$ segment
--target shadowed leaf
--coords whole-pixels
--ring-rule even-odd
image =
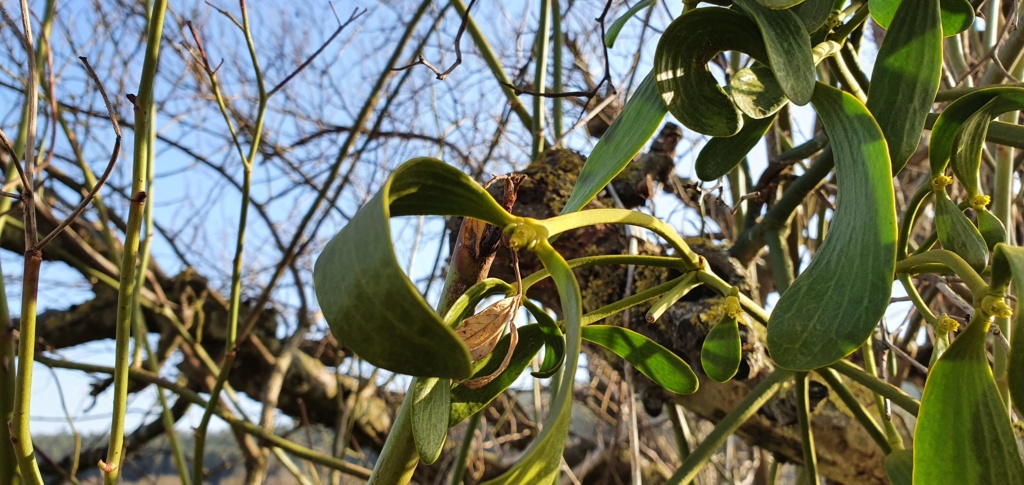
[[[695,162],[695,172],[700,179],[706,181],[716,180],[732,171],[755,146],[770,128],[775,119],[775,115],[760,119],[747,118],[744,114],[745,119],[743,128],[736,135],[729,137],[715,137],[708,141],[701,150]]]
[[[978,90],[959,98],[947,106],[937,118],[931,130],[931,140],[929,146],[929,158],[932,177],[942,175],[951,157],[957,139],[957,135],[963,125],[974,114],[995,98],[1005,95],[1014,100],[1020,100],[1024,93],[1024,88],[1008,86],[998,86]]]
[[[314,288],[325,318],[338,341],[373,365],[402,374],[462,379],[470,376],[470,360],[467,348],[427,304],[401,268],[393,252],[390,231],[390,217],[404,215],[459,215],[484,220],[501,227],[513,221],[513,217],[503,210],[484,189],[462,172],[437,160],[420,158],[408,161],[393,172],[380,190],[327,245],[317,260],[314,271]]]
[[[798,105],[805,105],[810,101],[815,89],[815,68],[809,36],[801,19],[791,10],[775,10],[769,9],[752,0],[734,0],[734,3],[744,10],[758,25],[772,70],[781,87],[791,101]]]
[[[737,318],[726,316],[710,330],[705,339],[701,352],[701,362],[706,375],[717,382],[726,382],[734,376],[738,370],[742,355],[741,342]]]
[[[1024,407],[1024,248],[999,243],[994,250],[992,286],[1000,294],[1006,291],[1006,287],[1012,278],[1016,305],[1011,343],[1010,358],[1008,375],[1010,392],[1014,403],[1019,413]]]
[[[938,238],[944,248],[954,252],[962,258],[973,268],[978,271],[983,270],[987,264],[988,256],[988,246],[976,227],[948,196],[943,189],[935,193],[935,222]]]
[[[659,42],[654,61],[654,71],[658,89],[669,111],[685,126],[700,133],[712,136],[731,136],[737,133],[742,125],[742,118],[730,98],[708,70],[707,63],[721,51],[736,51],[745,53],[758,60],[768,64],[768,55],[756,24],[746,16],[738,12],[721,8],[710,7],[692,10],[683,14],[670,24]]]
[[[447,436],[447,418],[450,413],[450,392],[448,379],[428,378],[422,378],[414,381],[411,398],[413,399],[411,412],[413,435],[417,450],[421,460],[428,465],[434,463],[440,455]]]

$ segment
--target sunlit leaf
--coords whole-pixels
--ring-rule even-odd
[[[781,87],[789,99],[798,105],[805,105],[810,101],[815,89],[815,65],[812,54],[809,35],[800,18],[791,10],[774,10],[766,8],[752,0],[733,0],[736,4],[752,17],[759,28],[767,53],[769,63]],[[788,0],[758,0],[762,2],[768,1],[780,4]]]
[[[1024,483],[1024,471],[1009,417],[1001,399],[986,354],[986,338],[990,323],[986,318],[974,318],[967,328],[930,369],[923,393],[914,439],[914,455],[913,480],[915,484],[999,484]]]
[[[418,158],[405,163],[393,172],[380,190],[327,245],[317,260],[314,271],[314,288],[325,319],[339,342],[373,365],[402,374],[463,379],[470,376],[471,370],[468,349],[428,305],[402,270],[393,252],[390,231],[390,217],[405,215],[459,215],[484,220],[502,227],[513,221],[513,217],[503,210],[484,189],[462,172],[437,160]]]
[[[735,105],[745,116],[756,119],[768,118],[776,113],[789,102],[769,67],[759,62],[754,62],[751,66],[739,70],[732,78],[729,85],[729,92]],[[744,119],[744,128],[748,121]],[[729,137],[715,137],[719,138],[731,138]]]
[[[613,48],[618,35],[627,22],[641,11],[646,8],[654,4],[656,0],[642,0],[628,10],[623,15],[618,18],[607,28],[605,36],[605,45],[609,48]]]
[[[534,439],[514,466],[500,476],[485,483],[494,485],[501,484],[515,485],[539,483],[544,484],[553,482],[559,473],[563,449],[568,435],[571,418],[571,406],[573,398],[573,384],[581,347],[580,323],[582,315],[580,291],[574,275],[566,262],[546,241],[541,241],[535,252],[549,271],[557,289],[564,314],[566,331],[566,360],[559,378],[557,393],[551,398],[549,410],[540,434]]]
[[[893,174],[898,173],[917,149],[927,116],[930,111],[938,88],[943,63],[942,34],[939,0],[903,0],[878,52],[871,78],[867,106],[877,121],[888,142]]]
[[[737,318],[727,315],[708,332],[701,350],[701,363],[706,375],[717,382],[726,382],[734,377],[738,370],[742,356],[742,345]]]
[[[447,419],[450,413],[450,392],[448,379],[430,378],[421,378],[414,381],[412,392],[412,406],[411,411],[413,435],[417,450],[421,460],[428,465],[434,463],[441,454],[448,430]]]
[[[964,31],[971,27],[974,21],[974,7],[966,0],[941,0],[940,4],[941,12],[941,19],[944,36],[948,37]],[[883,28],[888,29],[893,21],[899,6],[903,0],[873,0],[867,4],[872,17]]]
[[[835,216],[822,246],[815,254],[809,266],[782,295],[771,315],[768,327],[768,348],[773,359],[782,367],[797,370],[809,370],[833,363],[858,348],[866,340],[888,306],[895,265],[896,215],[888,152],[882,133],[864,105],[853,96],[819,83],[812,101],[828,135],[834,155],[838,191]]]
[[[695,173],[701,180],[708,181],[715,180],[727,174],[735,168],[757,144],[769,129],[776,118],[772,116],[761,119],[750,119],[745,116],[743,128],[737,134],[730,137],[715,137],[708,141],[701,150],[695,162]]]
[[[647,323],[654,323],[670,308],[695,288],[701,285],[697,278],[696,271],[689,272],[682,276],[676,284],[653,303],[645,316]]]
[[[674,353],[643,335],[623,327],[607,325],[590,325],[583,328],[583,338],[608,349],[634,366],[637,370],[669,391],[678,394],[691,394],[698,389],[698,379],[689,365]]]
[[[935,222],[938,238],[944,248],[954,252],[962,258],[973,268],[978,271],[983,270],[987,264],[988,256],[988,246],[976,227],[948,196],[943,189],[935,192]]]
[[[655,85],[653,73],[649,73],[643,80],[636,91],[623,108],[622,112],[600,139],[585,163],[577,180],[572,193],[561,213],[565,214],[578,211],[585,206],[617,175],[621,172],[654,134],[666,114],[667,109]]]

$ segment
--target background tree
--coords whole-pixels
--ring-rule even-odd
[[[638,99],[661,37],[684,5],[656,2],[411,3],[407,5],[310,6],[98,1],[82,4],[52,1],[4,4],[2,78],[5,183],[2,234],[9,330],[0,335],[0,410],[15,436],[0,435],[0,482],[33,481],[34,462],[49,481],[71,480],[101,468],[108,483],[134,472],[144,446],[161,437],[183,483],[204,480],[203,443],[211,417],[229,423],[249,483],[262,483],[275,462],[304,483],[366,479],[389,432],[408,380],[368,366],[328,330],[313,292],[313,263],[324,247],[404,160],[426,155],[442,159],[480,182],[518,170],[526,174],[512,212],[538,218],[553,216],[566,203],[584,158],[548,147],[596,150],[584,131],[599,137],[627,99]],[[642,331],[698,369],[700,392],[672,397],[601,349],[585,347],[588,382],[576,385],[576,412],[587,424],[574,427],[565,449],[565,479],[596,482],[668,480],[698,443],[725,443],[697,480],[772,480],[781,463],[796,463],[837,483],[884,482],[886,454],[911,438],[914,400],[885,387],[868,389],[830,373],[805,384],[823,402],[812,417],[816,454],[807,454],[799,385],[779,394],[733,433],[711,430],[749,397],[774,366],[765,353],[763,336],[744,330],[744,353],[738,377],[724,383],[711,382],[700,370],[702,342],[715,319],[713,293],[695,291],[667,310],[655,326],[644,324],[644,307],[607,319]],[[759,304],[770,306],[817,251],[834,217],[836,185],[828,139],[811,113],[787,104],[765,123],[746,120],[748,141],[710,137],[666,125],[644,155],[633,161],[591,206],[638,208],[669,221],[722,278]],[[955,275],[900,273],[908,296],[894,296],[887,324],[852,361],[895,386],[921,386],[933,350],[948,345],[948,324],[977,314],[967,284]],[[464,473],[468,482],[496,476],[519,461],[548,406],[543,381],[535,380],[533,391],[510,391],[496,399],[475,425],[452,428],[467,446],[450,439],[440,461],[415,469],[421,483]],[[979,7],[982,20],[943,40],[939,93],[924,102],[922,115],[988,85],[1018,83],[1024,66],[1016,2],[990,1]],[[871,55],[883,39],[894,9],[808,0],[795,7],[807,29],[837,43],[811,75],[860,97],[878,120],[902,116],[903,109],[873,103]],[[32,362],[92,377],[94,399],[114,402],[111,440],[91,441],[60,455],[39,445],[30,458],[25,399],[53,400],[22,373]],[[423,293],[438,300],[459,222],[420,217],[392,224],[399,260]],[[1020,240],[1015,184],[1024,134],[1013,111],[991,126],[979,185],[999,192],[993,212],[1008,230],[1008,242]],[[664,283],[672,272],[612,266],[578,272],[586,312]],[[565,258],[605,254],[665,254],[664,242],[646,233],[605,226],[561,237],[557,248]],[[894,179],[897,214],[922,201],[932,175],[920,136],[900,147],[905,166]],[[722,81],[744,80],[753,61],[744,54],[708,52],[711,70]],[[146,392],[157,410],[121,438],[127,395]],[[935,242],[935,211],[920,211],[908,235],[914,249]],[[86,362],[74,351],[117,339],[101,365]],[[553,286],[538,285],[528,296],[555,311],[562,310]],[[188,415],[201,421],[195,443],[168,431]],[[506,253],[500,250],[492,274],[514,281]],[[638,150],[661,125],[660,117],[630,139]],[[1005,376],[1005,350],[992,344],[999,377]],[[967,184],[955,184],[953,202],[976,195]],[[295,431],[322,430],[326,442]],[[524,276],[541,266],[523,258]],[[892,422],[883,394],[896,402]],[[715,174],[718,161],[738,162]],[[283,431],[277,413],[293,418]]]

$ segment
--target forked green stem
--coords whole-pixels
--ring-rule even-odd
[[[861,385],[878,394],[883,396],[913,415],[917,416],[920,406],[920,402],[914,399],[899,389],[886,382],[880,380],[872,376],[862,369],[846,360],[841,360],[829,366],[833,369]]]
[[[819,375],[823,377],[832,389],[846,406],[869,435],[876,443],[885,455],[892,452],[892,447],[885,435],[868,412],[852,392],[842,381],[836,371],[829,368],[824,368],[816,371]]]

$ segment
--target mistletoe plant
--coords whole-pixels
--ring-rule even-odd
[[[609,315],[651,300],[650,322],[699,285],[709,287],[724,298],[721,321],[708,334],[700,357],[704,374],[719,382],[735,376],[742,354],[739,325],[749,325],[752,337],[764,340],[777,369],[759,383],[682,464],[668,482],[688,483],[732,431],[759,409],[788,380],[796,380],[806,473],[817,480],[807,392],[808,372],[816,373],[833,387],[888,456],[885,467],[894,483],[1023,483],[1024,471],[1010,419],[1017,403],[1024,402],[1024,330],[1020,311],[1012,325],[1006,295],[1013,281],[1017,301],[1024,301],[1024,250],[1007,244],[1013,161],[999,158],[991,191],[979,176],[986,137],[995,117],[1024,108],[1024,87],[1006,86],[964,90],[932,121],[929,154],[931,174],[898,217],[892,180],[916,151],[936,98],[943,69],[943,40],[971,27],[975,9],[965,0],[874,0],[837,10],[844,3],[831,0],[733,0],[730,7],[687,8],[661,35],[653,68],[589,157],[560,216],[543,220],[514,216],[468,176],[436,159],[414,158],[393,172],[376,195],[324,249],[315,267],[315,289],[325,317],[339,341],[372,365],[415,377],[372,478],[375,483],[406,483],[419,459],[429,464],[439,457],[448,429],[484,410],[544,350],[543,365],[533,375],[552,378],[550,412],[523,458],[491,483],[554,483],[559,473],[562,448],[569,430],[572,390],[582,339],[609,349],[671,393],[696,393],[698,377],[684,360],[648,338],[627,328],[596,324]],[[794,186],[809,185],[798,198],[833,171],[838,194],[826,237],[807,267],[784,290],[770,317],[761,306],[718,277],[673,228],[653,216],[622,209],[582,210],[639,152],[669,112],[689,129],[712,137],[696,159],[695,173],[711,181],[735,171],[789,103],[813,107],[828,138],[821,155]],[[414,215],[462,216],[499,227],[511,251],[534,252],[545,269],[512,282],[483,278],[460,294],[447,295],[436,309],[430,307],[401,269],[390,245],[389,218]],[[936,335],[936,353],[920,403],[843,359],[866,343],[887,309],[894,281],[899,280]],[[672,246],[668,256],[604,255],[566,261],[550,243],[565,231],[600,224],[625,224],[650,230]],[[584,315],[574,268],[606,264],[653,265],[678,270],[678,278]],[[934,315],[909,278],[918,273],[956,274],[970,290],[974,312],[965,330],[956,335],[952,318]],[[837,371],[918,416],[912,448],[905,448],[894,429],[883,433],[843,385]],[[844,63],[844,46],[870,15],[887,31],[867,87]],[[545,278],[552,278],[561,304],[560,322],[523,296],[528,288]],[[723,51],[750,60],[721,86],[706,66]],[[924,243],[912,248],[911,233],[930,198],[935,210],[935,232]],[[987,339],[995,319],[1001,336],[1011,335],[1008,347],[994,344],[996,371],[989,366]],[[511,320],[521,305],[539,322],[516,329]],[[959,204],[946,192],[955,177],[968,196]],[[506,298],[477,313],[478,302],[495,294]],[[609,34],[609,44],[623,22],[653,2],[641,2]],[[825,61],[840,73],[838,81],[818,70]],[[783,200],[771,210],[791,210],[799,201]]]

